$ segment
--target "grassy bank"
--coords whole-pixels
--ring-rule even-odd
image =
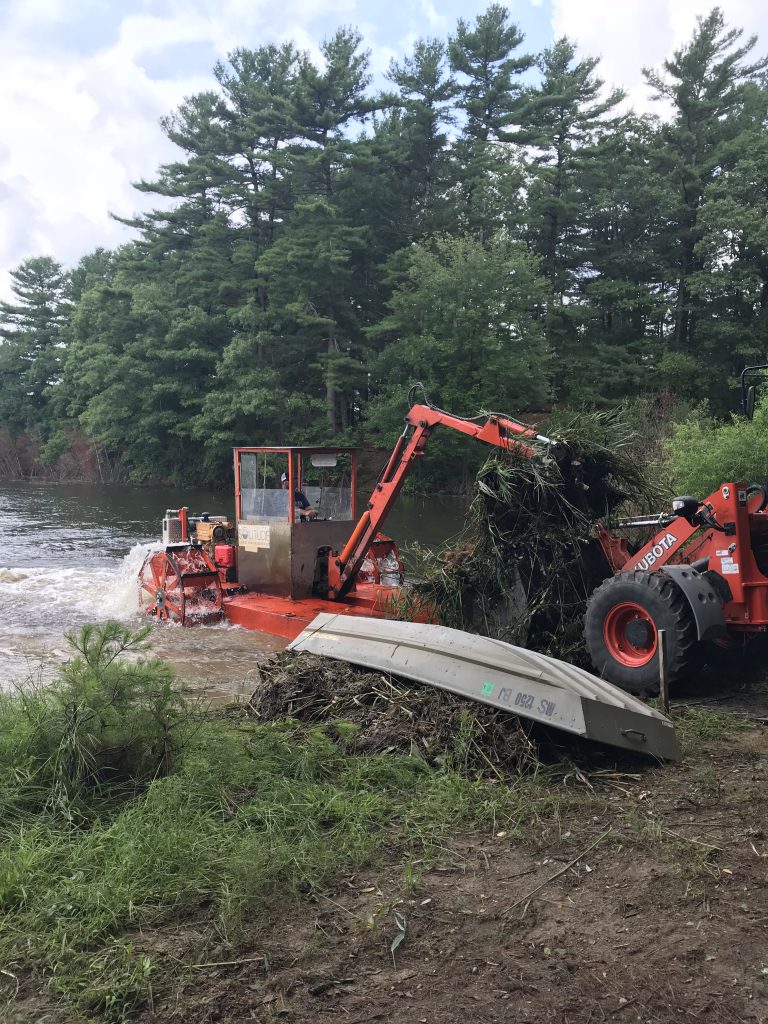
[[[296,902],[313,898],[344,873],[394,854],[407,867],[414,857],[434,854],[455,831],[476,828],[525,834],[539,815],[550,810],[553,798],[534,776],[504,787],[460,772],[467,735],[459,735],[441,771],[434,771],[420,757],[389,754],[365,757],[348,754],[344,725],[299,731],[295,722],[258,724],[236,715],[214,717],[187,703],[178,693],[166,666],[156,661],[125,663],[119,655],[144,641],[114,625],[73,639],[79,653],[52,688],[5,694],[0,705],[0,799],[2,806],[0,877],[0,976],[10,1008],[17,986],[31,977],[67,1006],[71,1018],[126,1020],[152,1002],[156,992],[182,965],[144,948],[143,931],[193,916],[201,921],[201,944],[193,956],[204,959],[208,939],[235,941],[243,924],[268,923]]]
[[[720,811],[729,837],[739,816],[758,815],[758,788],[741,791],[739,778],[760,779],[768,761],[759,737],[734,761],[741,742],[734,719],[696,710],[679,718],[688,757],[684,766],[656,768],[595,753],[591,764],[566,761],[544,768],[531,757],[523,774],[515,763],[503,779],[497,765],[482,766],[483,737],[468,714],[429,763],[412,747],[365,754],[355,752],[356,725],[336,720],[308,727],[293,720],[263,723],[237,707],[211,713],[183,698],[166,664],[122,657],[145,647],[146,636],[113,624],[72,637],[74,658],[47,690],[23,688],[0,699],[0,1018],[17,1024],[181,1020],[281,1020],[289,993],[302,992],[294,1020],[315,1019],[319,995],[347,991],[350,957],[366,959],[371,979],[383,973],[397,987],[401,958],[427,963],[436,945],[452,949],[441,961],[448,1021],[466,984],[456,972],[472,946],[498,968],[513,933],[530,932],[525,948],[549,950],[565,942],[538,938],[530,901],[541,890],[541,906],[567,906],[551,899],[549,876],[569,894],[577,876],[586,886],[593,870],[578,852],[602,859],[609,883],[592,902],[582,943],[591,942],[616,912],[607,888],[623,893],[637,873],[638,901],[648,894],[646,876],[654,878],[655,913],[690,918],[696,900],[707,906],[742,857],[749,870],[762,869],[762,832],[746,830],[726,858],[724,841],[694,833],[690,808],[705,808],[710,827]],[[386,997],[372,992],[363,1019]],[[499,982],[472,998],[498,998]],[[552,1006],[543,1004],[538,1019],[552,1020]],[[424,974],[424,1011],[433,1005]],[[220,998],[229,1004],[222,1014],[211,1002]]]

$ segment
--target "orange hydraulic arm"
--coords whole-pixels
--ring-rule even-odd
[[[412,405],[406,417],[406,425],[396,444],[364,512],[345,546],[335,557],[331,555],[329,560],[328,595],[330,599],[342,599],[351,588],[376,534],[380,530],[410,471],[418,458],[422,455],[433,429],[440,424],[503,449],[516,452],[528,458],[533,457],[535,449],[524,442],[529,440],[548,445],[555,443],[529,426],[503,416],[492,414],[483,422],[465,419],[426,405]]]

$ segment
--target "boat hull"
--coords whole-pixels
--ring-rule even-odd
[[[571,734],[672,762],[681,759],[681,747],[670,719],[615,686],[573,665],[505,642],[434,624],[384,620],[377,622],[350,614],[340,615],[335,607],[332,614],[321,613],[288,648],[326,656],[429,685]]]

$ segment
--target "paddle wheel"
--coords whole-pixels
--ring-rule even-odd
[[[150,553],[145,560],[139,575],[140,601],[147,613],[164,622],[173,622],[182,625],[210,624],[221,620],[223,616],[223,592],[219,571],[207,552],[201,548],[189,546],[177,546]]]

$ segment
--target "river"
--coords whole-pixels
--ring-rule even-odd
[[[71,654],[64,634],[89,622],[102,622],[112,618],[137,626],[144,623],[137,610],[137,574],[147,552],[158,544],[163,510],[185,504],[198,513],[233,514],[233,495],[209,491],[84,485],[4,484],[0,485],[0,609],[0,688],[29,679],[48,680]],[[153,626],[152,651],[170,662],[185,683],[227,693],[246,691],[254,674],[254,661],[284,646],[283,640],[225,625],[187,629],[171,626]],[[433,547],[461,529],[465,505],[462,500],[443,497],[400,497],[385,527],[401,546],[414,541]]]

